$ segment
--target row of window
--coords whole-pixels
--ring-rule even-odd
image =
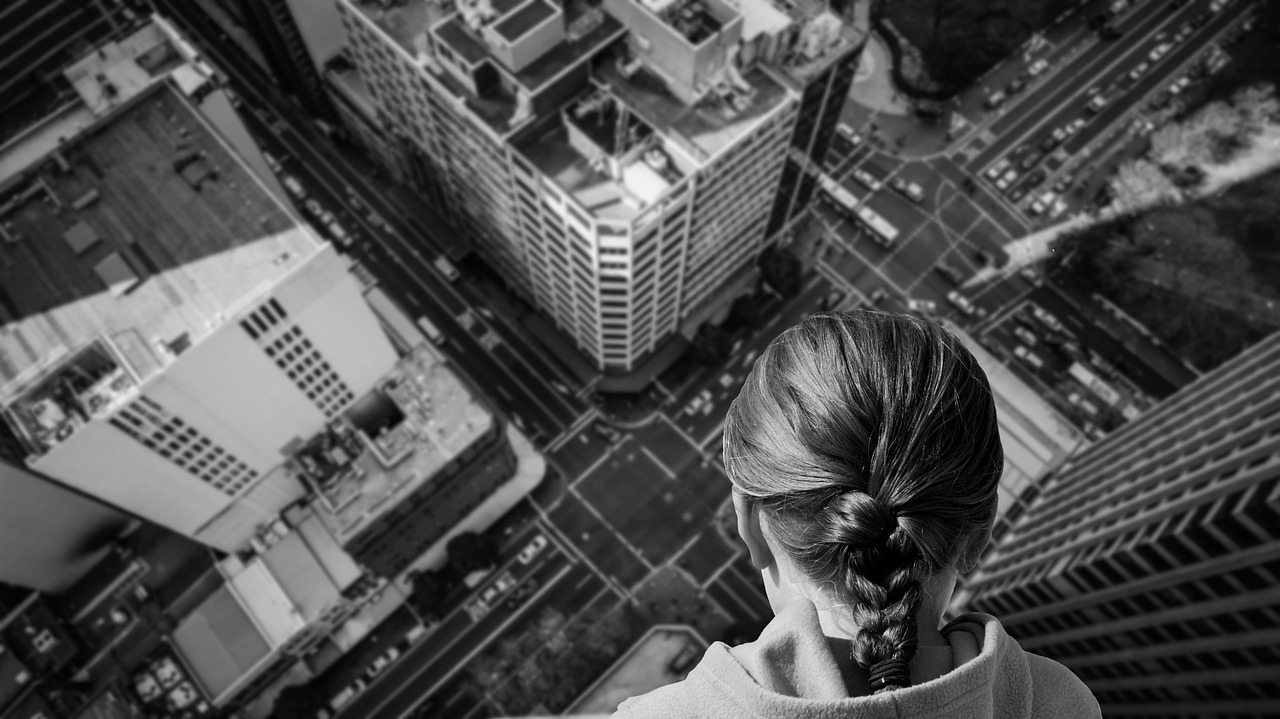
[[[145,396],[140,396],[120,410],[110,421],[112,425],[141,444],[185,471],[230,496],[234,496],[257,477],[257,473],[233,455],[152,399]]]

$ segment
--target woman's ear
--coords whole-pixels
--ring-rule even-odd
[[[765,538],[760,520],[759,507],[746,496],[734,490],[732,497],[737,518],[738,533],[746,545],[752,565],[757,569],[763,571],[774,565],[774,558]]]

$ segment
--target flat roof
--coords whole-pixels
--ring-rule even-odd
[[[795,93],[758,66],[742,76],[753,90],[751,96],[735,95],[748,98],[740,108],[710,92],[698,103],[689,105],[668,90],[666,84],[643,65],[629,77],[624,76],[613,63],[603,63],[595,69],[598,75],[627,106],[660,134],[681,144],[689,153],[703,162],[709,161],[734,142],[750,132],[780,108]]]
[[[343,459],[346,463],[334,466],[326,480],[320,483],[303,471],[304,481],[318,488],[318,499],[312,503],[317,514],[338,540],[345,543],[386,513],[395,509],[401,500],[425,486],[449,479],[438,476],[441,469],[482,437],[494,424],[496,419],[433,349],[422,343],[378,381],[373,393],[382,393],[379,402],[393,404],[399,416],[398,424],[373,438],[349,434],[326,453],[329,459]],[[344,422],[358,423],[363,420],[352,415],[371,403],[362,397],[344,416]],[[354,447],[364,448],[357,456],[350,449]],[[291,464],[297,472],[300,465],[296,458]]]
[[[458,13],[442,11],[437,3],[427,0],[408,0],[402,4],[382,9],[373,3],[350,3],[352,7],[376,25],[411,57],[419,57],[419,45],[429,31],[473,65],[489,59],[490,64],[532,95],[541,91],[573,65],[584,61],[624,34],[626,30],[617,20],[587,0],[565,0],[560,5],[566,27],[591,27],[575,40],[564,39],[519,72],[513,73],[490,55],[488,46],[482,37],[466,27]],[[516,109],[515,95],[500,87],[484,97],[476,97],[447,73],[435,73],[425,66],[422,71],[431,73],[456,96],[464,99],[468,107],[497,132],[504,133],[511,128],[510,120]],[[497,16],[501,18],[519,5],[518,0],[496,0],[493,4]],[[542,10],[521,8],[514,14],[521,18],[514,27],[528,20],[520,13],[528,12],[531,19]],[[544,0],[536,0],[533,5],[540,4],[555,12]],[[596,19],[583,22],[587,15]]]
[[[686,626],[659,626],[650,629],[590,687],[569,707],[574,715],[594,714],[607,715],[616,712],[619,703],[630,697],[645,694],[658,688],[684,679],[688,672],[676,673],[671,670],[670,664],[685,651],[696,653],[688,666],[696,664],[706,651],[707,643],[695,630]]]
[[[317,239],[295,221],[175,88],[161,80],[104,118],[93,130],[60,147],[66,170],[51,160],[0,197],[0,215],[8,235],[0,246],[0,402],[5,402],[43,373],[46,366],[101,336],[109,337],[133,371],[144,379],[161,367],[155,342],[202,338],[248,296],[285,276],[322,248]]]
[[[181,621],[172,634],[174,644],[210,696],[219,697],[237,682],[272,650],[267,640],[228,586],[224,585]]]
[[[493,25],[493,30],[509,42],[514,42],[539,25],[556,14],[558,9],[541,0],[531,0]]]
[[[291,532],[271,546],[261,557],[287,596],[297,608],[305,622],[310,622],[320,616],[341,593],[300,533]]]

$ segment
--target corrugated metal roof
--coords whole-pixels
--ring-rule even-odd
[[[286,594],[296,607],[304,622],[310,622],[316,618],[340,596],[339,591],[318,559],[298,532],[293,532],[281,539],[264,554],[262,559]]]
[[[173,634],[174,644],[210,696],[218,697],[271,652],[267,639],[257,628],[242,605],[227,586],[223,586],[183,620]]]

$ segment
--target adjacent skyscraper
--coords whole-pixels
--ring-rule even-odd
[[[548,315],[602,371],[629,372],[678,330],[691,330],[728,302],[752,279],[755,260],[775,232],[786,227],[811,195],[811,184],[800,177],[824,153],[867,33],[867,2],[852,13],[863,25],[847,24],[822,2],[750,0],[607,0],[602,3],[498,0],[367,2],[339,0],[351,60],[359,70],[378,114],[401,144],[412,180],[438,203],[504,278]]]
[[[988,558],[970,585],[970,608],[995,613],[1024,648],[1060,660],[1084,679],[1098,698],[1106,716],[1274,716],[1280,705],[1280,484],[1280,336],[1273,335],[1080,454],[1041,484],[1041,494]]]

